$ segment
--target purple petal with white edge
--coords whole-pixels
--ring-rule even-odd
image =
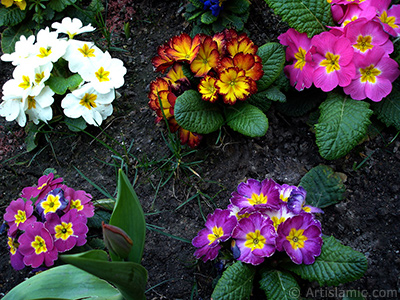
[[[301,249],[293,249],[289,241],[286,241],[283,245],[286,252],[293,262],[297,264],[301,264],[303,260],[303,251],[302,253]]]
[[[298,214],[301,212],[302,208],[305,203],[306,195],[306,190],[302,187],[297,187],[292,190],[287,202],[287,208],[292,212],[296,214]]]
[[[246,183],[243,183],[243,182],[238,185],[237,192],[241,195],[247,198],[249,198],[251,197],[253,193],[258,194],[260,194],[261,184],[258,180],[253,179],[249,178]]]

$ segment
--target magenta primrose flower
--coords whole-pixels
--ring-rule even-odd
[[[342,18],[340,19],[338,23],[341,24],[342,28],[346,27],[349,23],[358,19],[363,18],[369,21],[373,19],[376,15],[376,11],[375,7],[371,6],[368,6],[362,7],[358,5],[354,4],[350,4],[350,5],[345,6],[344,14]]]
[[[206,228],[202,229],[198,234],[192,241],[192,245],[197,248],[194,254],[197,259],[203,257],[203,261],[212,260],[216,258],[220,249],[221,249],[220,242],[224,242],[228,240],[231,236],[233,228],[237,225],[237,220],[235,216],[232,216],[230,211],[226,210],[216,209],[213,214],[208,214],[207,220],[205,224]]]
[[[280,208],[277,210],[265,210],[264,213],[269,216],[269,217],[273,222],[273,224],[276,231],[278,227],[278,226],[289,218],[294,217],[296,214],[289,210],[287,206],[287,203],[283,202],[281,203],[280,204]]]
[[[311,214],[303,214],[288,219],[278,227],[278,235],[276,239],[276,246],[278,251],[286,251],[286,252],[294,263],[299,264],[303,263],[307,265],[314,263],[316,257],[320,255],[323,241],[321,236],[322,236],[321,226],[319,222],[313,218]]]
[[[271,179],[266,179],[261,182],[257,180],[253,179],[248,179],[246,183],[242,182],[238,185],[237,192],[233,192],[230,200],[233,205],[238,207],[244,211],[249,213],[259,209],[267,208],[271,208],[278,209],[280,200],[279,195],[279,191],[275,182]]]
[[[37,197],[37,201],[36,201],[35,205],[45,196],[53,189],[61,187],[63,180],[62,178],[58,178],[54,179],[54,175],[55,174],[51,173],[49,175],[45,175],[40,177],[38,181],[38,185],[34,187],[27,187],[22,190],[22,194],[21,197],[29,200],[30,199],[36,197]]]
[[[344,92],[356,100],[361,100],[368,98],[376,102],[380,101],[390,93],[392,89],[392,83],[400,74],[397,62],[387,56],[384,50],[376,47],[370,51],[365,55],[355,54],[354,60],[357,67],[356,70],[356,76],[348,86],[344,87]]]
[[[19,245],[15,238],[9,236],[8,239],[8,244],[10,252],[10,260],[12,267],[16,270],[20,270],[24,268],[25,266],[24,262],[23,261],[23,256],[18,249]]]
[[[58,252],[54,245],[52,237],[49,231],[45,228],[43,223],[39,222],[35,222],[26,228],[25,232],[18,238],[18,243],[20,244],[19,249],[22,255],[24,256],[23,261],[25,265],[29,265],[33,268],[37,268],[44,262],[47,267],[53,265],[58,256]]]
[[[29,200],[25,202],[22,198],[12,201],[6,209],[6,213],[4,215],[4,219],[9,226],[8,236],[12,236],[19,230],[25,230],[27,226],[36,221],[36,217],[32,215],[34,209],[32,201]]]
[[[329,32],[324,32],[318,35],[317,35],[312,38],[312,43],[315,48],[314,49],[313,60],[315,61],[316,65],[313,76],[313,81],[315,86],[322,89],[325,92],[331,91],[338,85],[342,87],[347,86],[351,81],[355,75],[355,66],[352,61],[354,53],[354,50],[348,38],[336,36]]]
[[[272,221],[268,216],[264,216],[260,213],[257,212],[250,215],[249,217],[241,219],[233,231],[232,236],[240,252],[240,256],[237,259],[241,261],[255,265],[261,264],[264,260],[265,257],[269,257],[273,255],[276,249],[275,244],[275,240],[277,235]]]
[[[92,196],[84,191],[82,190],[75,191],[74,189],[63,185],[62,188],[64,192],[64,197],[68,203],[67,207],[64,210],[64,212],[68,212],[68,211],[73,209],[77,209],[78,213],[83,215],[87,218],[93,217],[94,213],[94,205],[92,201]]]
[[[60,252],[64,252],[69,250],[76,246],[83,246],[86,242],[86,235],[88,231],[88,228],[86,224],[87,220],[86,217],[78,213],[77,209],[72,209],[60,218],[56,213],[50,213],[47,217],[45,224],[45,226],[54,238],[54,244],[56,249]]]
[[[377,0],[373,2],[378,12],[377,18],[383,26],[384,30],[392,36],[396,37],[400,35],[400,5],[392,5],[389,10],[390,3],[391,5],[391,0]]]
[[[66,208],[68,204],[67,201],[64,196],[64,191],[60,188],[56,188],[48,193],[37,205],[36,208],[38,212],[42,217],[44,219],[46,219],[46,215],[49,213],[60,213]]]

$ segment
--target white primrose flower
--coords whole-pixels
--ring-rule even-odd
[[[105,54],[98,56],[98,59],[93,61],[90,68],[85,68],[83,71],[82,69],[80,74],[82,78],[86,81],[90,82],[96,90],[100,93],[107,93],[112,89],[121,87],[124,83],[124,76],[127,70],[123,65],[122,61],[116,58],[112,58],[108,52],[103,53]]]
[[[68,35],[69,39],[73,39],[75,35],[80,34],[86,32],[90,32],[95,30],[95,28],[90,24],[86,26],[83,26],[82,21],[76,18],[72,19],[69,17],[65,17],[62,21],[61,23],[56,22],[51,25],[51,26],[58,31],[55,32],[60,33],[64,33]]]
[[[25,61],[28,57],[32,55],[34,49],[33,45],[35,41],[35,37],[36,36],[32,35],[27,38],[23,35],[19,38],[21,39],[15,43],[15,50],[13,53],[9,54],[6,53],[1,56],[1,60],[5,61],[10,62],[15,66],[19,65]]]
[[[64,55],[63,58],[68,61],[69,68],[72,72],[76,72],[80,74],[84,72],[86,68],[91,68],[93,62],[99,59],[104,53],[96,46],[91,42],[87,42],[76,40],[68,40],[68,46]]]
[[[29,119],[36,124],[38,124],[40,120],[46,122],[51,120],[53,115],[51,106],[54,101],[53,97],[54,93],[49,86],[45,86],[40,93],[36,96],[28,96],[27,100],[28,106],[26,112],[29,116]]]
[[[35,70],[34,66],[28,64],[26,65],[20,65],[15,68],[13,72],[13,79],[8,80],[3,86],[3,95],[21,95],[21,97],[25,98],[30,95],[33,89],[35,81]]]
[[[67,46],[67,41],[62,39],[58,39],[58,33],[54,32],[50,32],[48,27],[39,31],[37,35],[37,41],[34,45],[34,52],[33,50],[34,56],[30,56],[30,62],[35,65],[41,65],[45,64],[49,62],[56,62],[59,58],[63,56],[66,50]]]
[[[62,100],[61,105],[64,110],[65,115],[70,118],[78,118],[82,116],[88,124],[97,126],[101,125],[102,121],[112,114],[113,109],[111,104],[115,97],[115,92],[113,88],[109,92],[102,94],[95,89],[92,84],[87,83],[80,88],[66,95],[66,97]]]
[[[20,127],[24,127],[26,123],[26,116],[25,111],[28,107],[27,100],[20,95],[13,95],[5,95],[2,97],[3,101],[0,105],[0,116],[5,117],[7,121],[11,121],[16,120]]]

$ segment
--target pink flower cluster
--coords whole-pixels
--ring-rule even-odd
[[[223,245],[232,238],[230,246],[235,259],[255,265],[261,264],[266,257],[270,257],[277,251],[285,251],[295,264],[313,264],[316,257],[320,255],[322,244],[321,223],[315,218],[314,213],[323,213],[320,209],[305,204],[306,192],[303,188],[285,184],[280,186],[271,179],[266,179],[261,182],[254,179],[248,179],[248,181],[240,183],[236,191],[232,193],[231,203],[226,210],[217,209],[207,217],[205,226],[191,242],[197,249],[194,254],[196,258],[201,258],[205,261],[215,259]]]
[[[345,93],[355,100],[362,100],[368,98],[376,102],[380,101],[392,91],[392,83],[400,74],[398,63],[389,57],[394,49],[390,36],[396,37],[400,35],[400,5],[394,5],[389,8],[391,1],[387,0],[328,0],[332,5],[332,13],[334,20],[340,25],[327,31],[309,38],[306,33],[300,33],[292,28],[278,37],[281,44],[286,46],[286,59],[294,64],[285,66],[284,71],[289,78],[292,86],[301,91],[305,88],[310,88],[313,84],[325,92],[331,91],[338,86],[342,87]]]
[[[92,197],[91,195],[82,190],[75,190],[65,185],[62,178],[54,178],[54,174],[50,173],[39,178],[37,186],[27,187],[22,190],[21,197],[11,202],[4,215],[4,219],[8,227],[8,243],[10,250],[10,261],[14,269],[18,270],[22,269],[26,266],[37,268],[43,265],[47,266],[52,266],[58,257],[58,253],[67,251],[76,246],[83,246],[86,242],[86,235],[88,231],[87,222],[87,218],[94,216],[94,206],[91,201]]]

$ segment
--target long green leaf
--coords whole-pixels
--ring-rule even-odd
[[[285,52],[283,46],[278,43],[267,43],[258,48],[257,54],[262,60],[264,74],[262,78],[257,81],[257,87],[259,92],[266,90],[280,75],[283,69],[285,61]]]
[[[139,264],[132,262],[124,262],[108,261],[108,257],[106,252],[101,250],[92,250],[87,252],[69,255],[62,255],[61,259],[66,262],[109,282],[110,282],[116,286],[122,294],[126,300],[141,300],[146,298],[144,294],[147,281],[147,270]]]
[[[123,300],[122,296],[119,291],[106,282],[95,276],[70,265],[62,265],[48,270],[38,274],[14,287],[2,300],[12,300],[21,299],[26,300],[41,299],[45,298],[50,299],[72,299]]]
[[[268,300],[295,300],[299,299],[300,293],[300,288],[296,280],[290,273],[273,269],[264,269],[260,272],[261,274],[260,287],[265,293]]]
[[[332,236],[328,237],[323,237],[323,243],[321,255],[317,257],[314,263],[310,265],[297,265],[293,263],[282,264],[283,267],[297,274],[304,279],[311,281],[317,281],[320,286],[334,286],[359,279],[363,276],[367,269],[367,258],[361,253],[341,244],[341,243]]]
[[[222,276],[219,280],[212,294],[211,298],[214,300],[236,300],[240,299],[242,300],[249,299],[250,297],[253,285],[253,281],[255,274],[255,268],[247,264],[238,261],[230,266],[223,272]]]
[[[367,102],[354,100],[344,95],[332,92],[330,92],[327,99],[320,105],[320,110],[321,114],[318,122],[315,126],[316,134],[316,140],[321,156],[327,159],[331,160],[339,158],[349,153],[351,149],[355,147],[365,136],[367,132],[368,126],[371,123],[369,119],[372,113]]]
[[[110,224],[119,227],[125,231],[133,241],[133,246],[128,258],[128,260],[139,264],[141,261],[144,247],[146,226],[143,211],[139,200],[132,186],[124,172],[120,168],[118,175],[118,188],[117,197],[113,212],[110,219]],[[112,260],[122,260],[115,255],[111,254]]]
[[[284,0],[286,1],[278,0],[265,0],[269,6],[273,9],[275,14],[281,16],[283,21],[287,22],[290,27],[295,29],[300,32],[306,32],[310,38],[311,37],[322,32],[327,30],[326,26],[335,26],[332,18],[331,5],[328,1],[324,0]]]

